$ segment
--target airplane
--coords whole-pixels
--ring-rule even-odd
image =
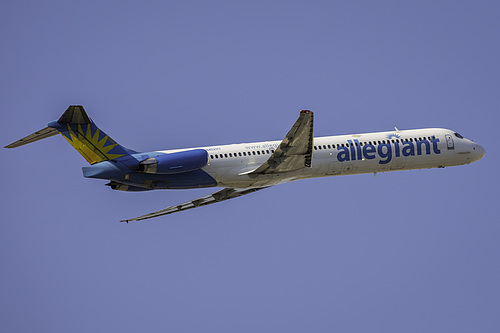
[[[452,130],[440,128],[431,128],[382,132],[321,137],[313,137],[314,112],[307,110],[301,110],[298,118],[283,140],[144,152],[139,152],[123,147],[98,128],[81,105],[71,105],[57,121],[48,122],[47,127],[4,147],[14,148],[60,134],[85,158],[90,165],[82,168],[84,177],[110,180],[108,185],[114,190],[135,192],[162,189],[186,189],[216,187],[225,188],[206,196],[133,218],[123,220],[119,222],[139,221],[203,206],[242,196],[276,185],[302,179],[335,176],[372,173],[431,168],[441,168],[468,164],[480,160],[486,154],[483,147]]]

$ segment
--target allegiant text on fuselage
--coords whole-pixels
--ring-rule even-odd
[[[432,144],[432,151],[435,155],[442,153],[438,147],[439,138],[432,138],[430,141],[426,140],[419,140],[415,142],[410,141],[387,143],[382,143],[377,145],[367,144],[362,145],[357,139],[351,140],[347,140],[348,144],[348,147],[338,147],[337,160],[341,162],[367,159],[365,160],[375,159],[377,155],[381,158],[378,164],[385,164],[390,163],[393,157],[422,155],[424,149],[426,155],[431,154],[431,142]]]

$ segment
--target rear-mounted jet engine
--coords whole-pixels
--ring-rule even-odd
[[[151,174],[175,174],[198,170],[208,164],[208,153],[203,149],[196,149],[187,151],[180,152],[161,155],[149,158],[139,163],[139,171]]]

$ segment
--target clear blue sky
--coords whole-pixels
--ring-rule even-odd
[[[328,178],[290,183],[234,200],[141,223],[124,224],[116,222],[210,193],[214,189],[123,194],[104,186],[105,181],[83,179],[81,169],[86,162],[60,135],[16,150],[1,149],[0,310],[0,332],[500,332],[500,253],[498,141],[500,74],[500,4],[496,1],[83,1],[7,1],[0,12],[0,98],[2,147],[42,127],[62,114],[70,104],[82,104],[98,126],[123,145],[139,151],[282,139],[304,107],[314,111],[316,136],[426,127],[448,127],[485,146],[486,158],[471,165],[451,168]]]

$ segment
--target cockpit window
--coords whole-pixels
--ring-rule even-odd
[[[458,133],[455,132],[454,135],[459,138],[462,139],[463,139],[463,136]]]

